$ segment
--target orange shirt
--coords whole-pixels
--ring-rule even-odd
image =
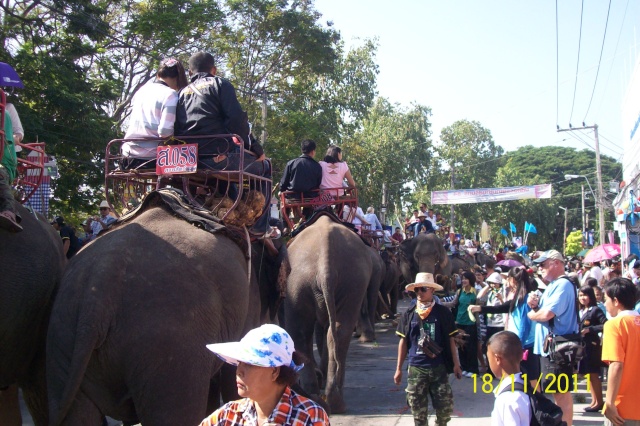
[[[610,362],[615,361],[625,363],[619,390],[615,403],[621,417],[627,420],[640,420],[640,387],[637,383],[640,376],[640,316],[631,314],[621,315],[611,319],[604,324],[603,339],[602,360]]]

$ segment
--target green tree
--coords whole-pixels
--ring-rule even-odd
[[[582,244],[582,234],[580,230],[572,231],[567,237],[566,242],[566,247],[565,256],[574,256],[580,252],[583,249]]]
[[[401,205],[401,200],[409,191],[404,185],[419,179],[425,179],[428,174],[427,166],[432,154],[430,123],[431,110],[425,106],[415,104],[410,108],[403,108],[398,105],[394,105],[384,98],[378,98],[362,124],[362,129],[344,142],[345,156],[359,189],[359,201],[362,206],[372,205],[376,207],[380,207],[383,183],[387,183],[388,193],[388,210],[391,215],[397,205]]]
[[[450,183],[451,173],[455,177],[455,188],[484,188],[493,186],[500,157],[503,153],[503,148],[495,144],[490,131],[476,121],[460,120],[441,130],[440,143],[436,145],[436,151],[438,155],[439,174],[433,174],[431,190],[445,189],[449,187],[449,183],[444,181],[443,174],[448,175]],[[479,205],[455,205],[455,231],[467,235],[472,235],[479,230],[483,219],[489,218],[490,208],[485,204]],[[444,206],[440,209],[443,213],[448,209]]]

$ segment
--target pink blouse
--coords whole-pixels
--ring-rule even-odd
[[[324,161],[320,161],[319,163],[322,169],[322,180],[320,185],[320,189],[333,188],[340,188],[344,187],[344,183],[345,176],[349,169],[346,162],[328,163]],[[342,196],[345,191],[339,190],[337,195]]]

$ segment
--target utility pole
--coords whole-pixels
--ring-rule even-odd
[[[264,147],[266,143],[267,135],[266,129],[267,115],[267,98],[268,94],[267,90],[263,88],[261,92],[262,98],[262,122],[261,143],[263,147]]]
[[[455,219],[454,206],[455,205],[451,204],[450,209],[450,242],[453,243],[455,239],[455,234],[454,223]],[[452,190],[455,189],[455,159],[451,164],[451,178],[450,187]]]
[[[559,208],[564,210],[564,215],[563,234],[563,254],[567,253],[566,252],[567,224],[568,208],[558,206]]]
[[[581,199],[582,215],[581,213],[582,223],[582,231],[583,241],[585,237],[585,200],[584,185],[581,185],[581,191],[582,195]]]
[[[382,203],[380,211],[380,219],[382,224],[385,225],[386,223],[387,198],[387,187],[386,183],[383,183],[382,190]]]
[[[605,230],[604,207],[604,196],[602,180],[601,165],[599,144],[598,131],[598,127],[597,123],[592,126],[585,126],[583,122],[583,127],[571,127],[568,129],[562,129],[558,128],[556,132],[561,132],[581,130],[592,129],[594,130],[595,149],[596,159],[596,168],[597,188],[598,192],[597,197],[596,204],[598,208],[599,222],[599,240],[600,244],[605,244]]]

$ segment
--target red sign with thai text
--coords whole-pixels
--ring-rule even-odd
[[[182,144],[178,145],[158,146],[157,150],[156,173],[157,175],[180,174],[195,173],[197,169],[198,153],[198,144]]]

